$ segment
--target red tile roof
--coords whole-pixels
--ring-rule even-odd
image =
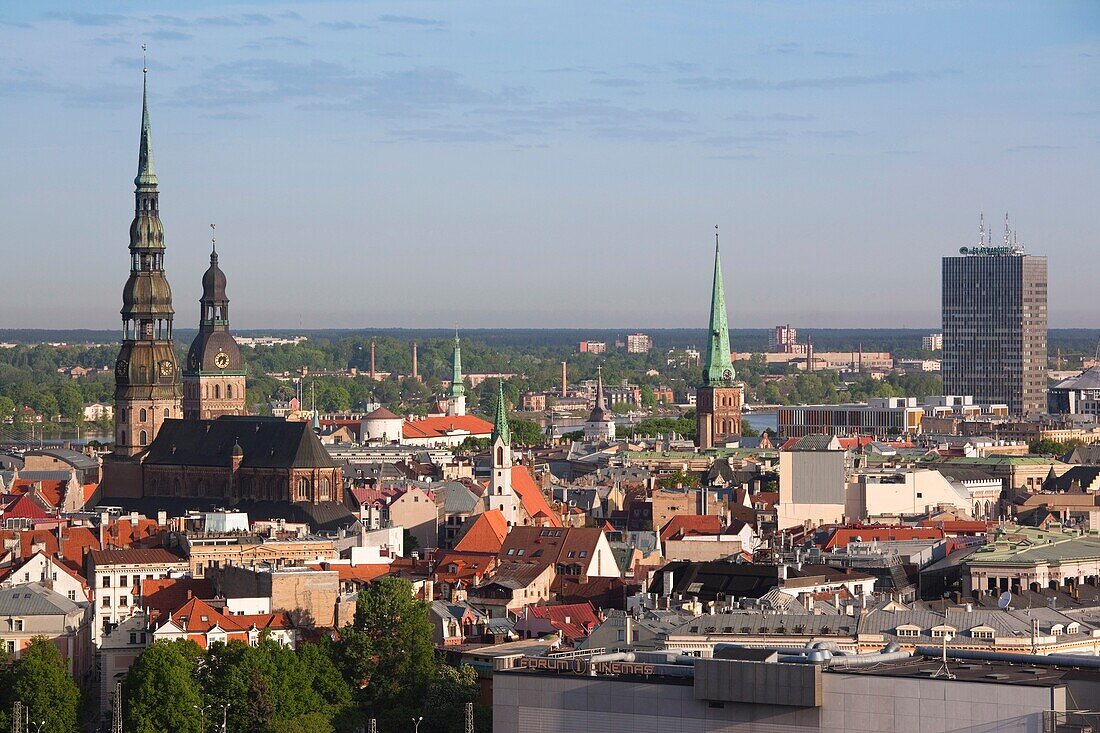
[[[150,617],[155,620],[179,608],[192,598],[211,599],[215,594],[213,583],[207,579],[183,578],[171,578],[149,579],[142,581],[140,591],[141,605],[149,610]]]
[[[498,510],[488,510],[468,520],[468,526],[462,536],[456,544],[454,549],[462,552],[491,553],[495,554],[499,551],[508,532],[507,522],[503,514]]]
[[[924,520],[918,524],[922,527],[929,527],[941,529],[947,535],[970,534],[985,534],[994,523],[977,520]]]
[[[563,526],[560,516],[551,508],[546,498],[530,473],[524,466],[513,466],[511,481],[513,489],[520,499],[525,510],[532,519],[537,523],[555,527]]]
[[[581,640],[587,637],[592,629],[599,625],[600,619],[590,602],[579,604],[564,604],[540,606],[528,606],[524,609],[524,613],[532,617],[549,621],[552,626],[562,632],[564,639],[571,642]]]
[[[860,540],[865,542],[876,541],[901,541],[931,539],[941,539],[945,536],[943,530],[935,528],[891,527],[869,527],[853,528],[837,527],[822,548],[827,550],[846,547],[849,542]]]
[[[479,417],[471,415],[463,416],[449,416],[427,417],[410,421],[405,421],[403,425],[403,434],[405,438],[440,438],[458,431],[469,433],[474,436],[487,437],[492,434],[493,427],[492,423]]]
[[[672,539],[679,539],[686,536],[717,535],[721,533],[722,526],[721,519],[714,515],[689,515],[685,514],[673,516],[661,530],[660,538],[662,542]]]

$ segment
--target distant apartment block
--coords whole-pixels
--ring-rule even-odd
[[[841,437],[867,435],[883,439],[922,432],[922,420],[925,415],[971,417],[987,414],[1005,414],[1007,406],[984,406],[976,404],[971,396],[929,396],[920,400],[912,397],[873,398],[866,403],[853,403],[833,405],[803,405],[783,406],[778,409],[778,430],[780,435],[787,438],[818,434],[829,434]]]
[[[774,339],[772,351],[776,353],[806,355],[808,351],[808,345],[798,343],[797,338],[797,329],[788,324],[776,326],[774,330]]]
[[[607,346],[606,342],[598,341],[581,341],[579,344],[578,349],[580,353],[602,354],[607,352]]]
[[[943,348],[943,333],[935,333],[927,335],[922,338],[922,351],[941,351]]]
[[[643,333],[636,333],[626,336],[626,349],[628,353],[647,353],[652,347],[652,342],[649,336]]]
[[[526,392],[521,395],[521,407],[522,411],[533,412],[538,412],[545,411],[547,406],[547,397],[545,393],[539,392]]]
[[[971,394],[979,403],[1006,403],[1012,415],[1036,415],[1046,410],[1047,333],[1047,261],[1045,257],[1026,255],[1018,246],[963,248],[959,256],[944,257],[942,263],[943,378],[945,393]]]
[[[246,337],[234,336],[235,340],[239,346],[246,346],[254,348],[260,346],[296,345],[309,339],[305,336],[281,337]]]

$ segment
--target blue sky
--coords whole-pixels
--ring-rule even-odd
[[[6,273],[0,303],[0,327],[115,327],[118,323],[139,131],[142,41],[148,42],[153,135],[177,319],[186,326],[196,319],[199,279],[208,259],[210,222],[216,222],[236,327],[517,326],[670,327],[706,324],[714,224],[721,225],[730,327],[934,326],[939,320],[939,257],[976,242],[981,209],[999,234],[1006,209],[1029,251],[1050,256],[1050,325],[1096,327],[1100,180],[1100,2],[786,2],[782,3],[452,2],[183,3],[148,0],[138,3],[41,2],[0,5],[0,242]]]

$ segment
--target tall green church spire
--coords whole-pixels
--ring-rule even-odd
[[[494,423],[494,427],[491,438],[491,442],[495,442],[498,437],[507,445],[511,444],[510,431],[507,415],[507,408],[503,391],[503,379],[498,382],[498,398],[496,408]]]
[[[459,397],[465,395],[461,364],[461,356],[460,341],[456,330],[455,340],[451,392],[452,397]]]
[[[729,334],[722,276],[717,227],[716,225],[714,274],[708,343],[703,372],[703,386],[723,386],[732,384],[736,375],[732,364],[729,340]]]
[[[143,66],[143,94],[142,117],[138,170],[134,185],[140,186],[157,186],[158,182],[155,171],[152,152],[151,129],[147,99],[147,78],[148,70],[147,66]],[[146,46],[143,44],[143,54]]]

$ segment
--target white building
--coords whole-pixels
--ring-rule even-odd
[[[943,347],[943,333],[935,333],[927,335],[922,338],[922,350],[927,351],[942,351]]]
[[[384,407],[380,407],[364,417],[361,423],[361,443],[380,443],[384,444],[399,443],[403,440],[404,419]]]
[[[157,548],[153,549],[122,549],[92,550],[87,557],[86,576],[97,616],[93,635],[98,646],[106,627],[129,617],[139,610],[141,581],[184,575],[189,569],[188,561],[166,550]]]

